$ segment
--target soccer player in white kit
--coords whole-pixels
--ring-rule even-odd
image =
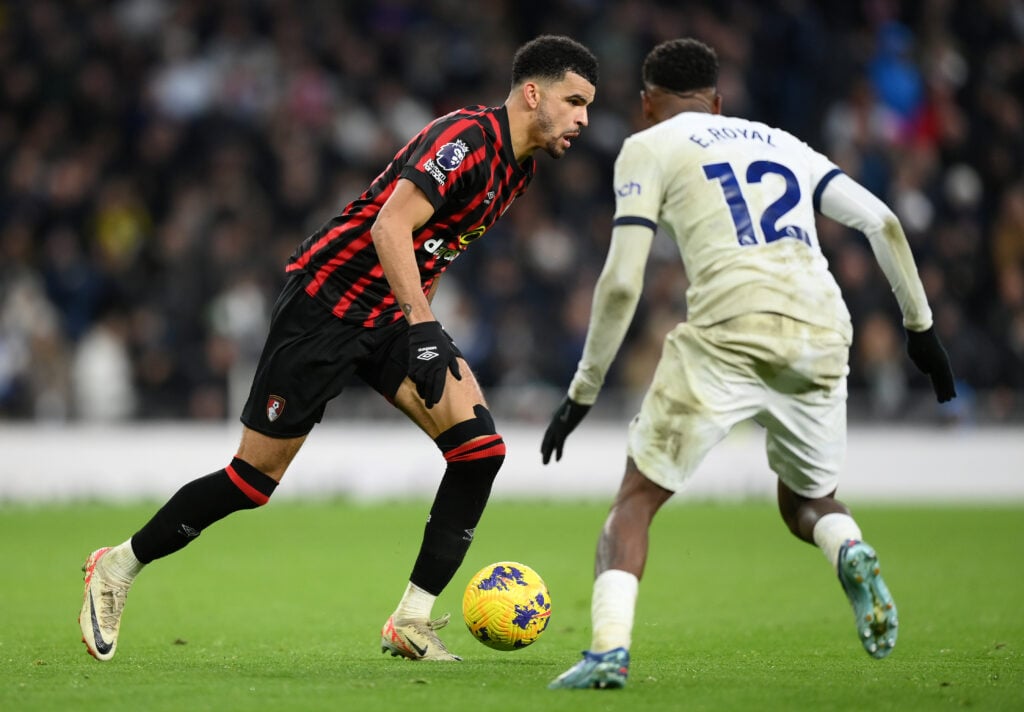
[[[848,355],[852,334],[850,316],[820,248],[815,227],[815,210],[865,234],[902,310],[910,358],[930,379],[940,403],[955,397],[954,378],[902,228],[891,210],[822,155],[782,129],[722,114],[715,51],[695,39],[665,41],[650,52],[642,67],[644,116],[653,126],[626,138],[615,164],[616,209],[610,250],[596,288],[584,350],[566,397],[552,418],[541,447],[543,462],[560,459],[565,440],[594,403],[631,320],[642,290],[644,266],[658,226],[677,242],[688,276],[688,318],[669,332],[650,386],[629,429],[626,472],[598,541],[592,603],[592,641],[582,660],[551,683],[552,688],[612,688],[626,685],[636,596],[648,549],[648,529],[657,510],[685,483],[709,451],[739,422],[752,419],[765,428],[768,463],[778,478],[778,504],[782,517],[795,537],[820,547],[836,572],[854,611],[858,636],[869,655],[881,659],[892,651],[897,635],[897,610],[879,570],[878,560],[846,506],[834,497],[845,452]]]

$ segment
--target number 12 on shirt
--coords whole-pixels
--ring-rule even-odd
[[[760,217],[759,224],[767,244],[783,238],[797,238],[810,246],[810,239],[805,229],[795,225],[778,225],[779,220],[800,202],[801,192],[796,176],[788,167],[772,161],[761,160],[750,163],[744,178],[747,184],[759,184],[766,175],[779,175],[785,182],[785,190],[781,196],[767,206]],[[729,207],[736,231],[740,246],[749,246],[758,244],[751,215],[738,178],[729,162],[703,165],[705,176],[720,183],[726,202]]]

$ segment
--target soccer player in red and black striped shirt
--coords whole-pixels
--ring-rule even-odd
[[[463,108],[435,120],[408,142],[361,196],[301,244],[291,258],[286,270],[303,276],[305,292],[323,302],[339,318],[368,327],[384,326],[405,317],[387,278],[376,241],[386,234],[387,220],[377,221],[386,203],[389,211],[405,204],[421,224],[396,226],[401,233],[410,232],[418,275],[412,275],[416,286],[428,294],[435,281],[471,243],[483,235],[528,185],[536,168],[532,156],[516,156],[507,106]],[[566,132],[577,133],[578,125],[569,122]]]
[[[183,548],[206,527],[233,512],[265,504],[310,431],[352,376],[359,376],[403,412],[436,442],[447,463],[427,523],[406,591],[382,631],[382,650],[416,660],[457,660],[435,633],[448,618],[431,619],[433,603],[463,562],[506,450],[472,372],[431,311],[430,302],[441,275],[465,249],[482,236],[526,189],[536,169],[532,154],[539,149],[558,159],[588,123],[587,111],[596,91],[597,60],[586,47],[566,37],[545,35],[520,46],[513,60],[511,92],[502,107],[469,106],[436,119],[410,140],[362,195],[301,244],[287,263],[288,280],[274,307],[269,333],[242,416],[243,432],[238,452],[226,468],[186,484],[132,537],[118,546],[96,550],[85,563],[86,579],[80,626],[88,651],[100,661],[114,656],[125,598],[133,580],[145,564]]]

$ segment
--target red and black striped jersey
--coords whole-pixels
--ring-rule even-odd
[[[520,166],[513,153],[506,107],[473,106],[460,109],[434,120],[410,140],[364,193],[302,243],[289,259],[286,271],[307,273],[306,292],[326,303],[335,315],[345,320],[359,322],[368,327],[382,326],[402,318],[371,238],[371,226],[401,177],[410,180],[424,192],[436,210],[430,220],[413,234],[413,246],[425,295],[437,278],[473,242],[481,237],[525,190],[536,171],[532,156]]]

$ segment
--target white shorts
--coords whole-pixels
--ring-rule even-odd
[[[646,478],[671,491],[680,490],[713,446],[720,442],[736,424],[752,418],[766,429],[766,446],[769,466],[790,489],[807,498],[818,498],[835,490],[846,449],[846,404],[849,343],[841,333],[774,314],[748,314],[707,328],[681,323],[666,336],[661,357],[640,410],[629,426],[628,452]]]

